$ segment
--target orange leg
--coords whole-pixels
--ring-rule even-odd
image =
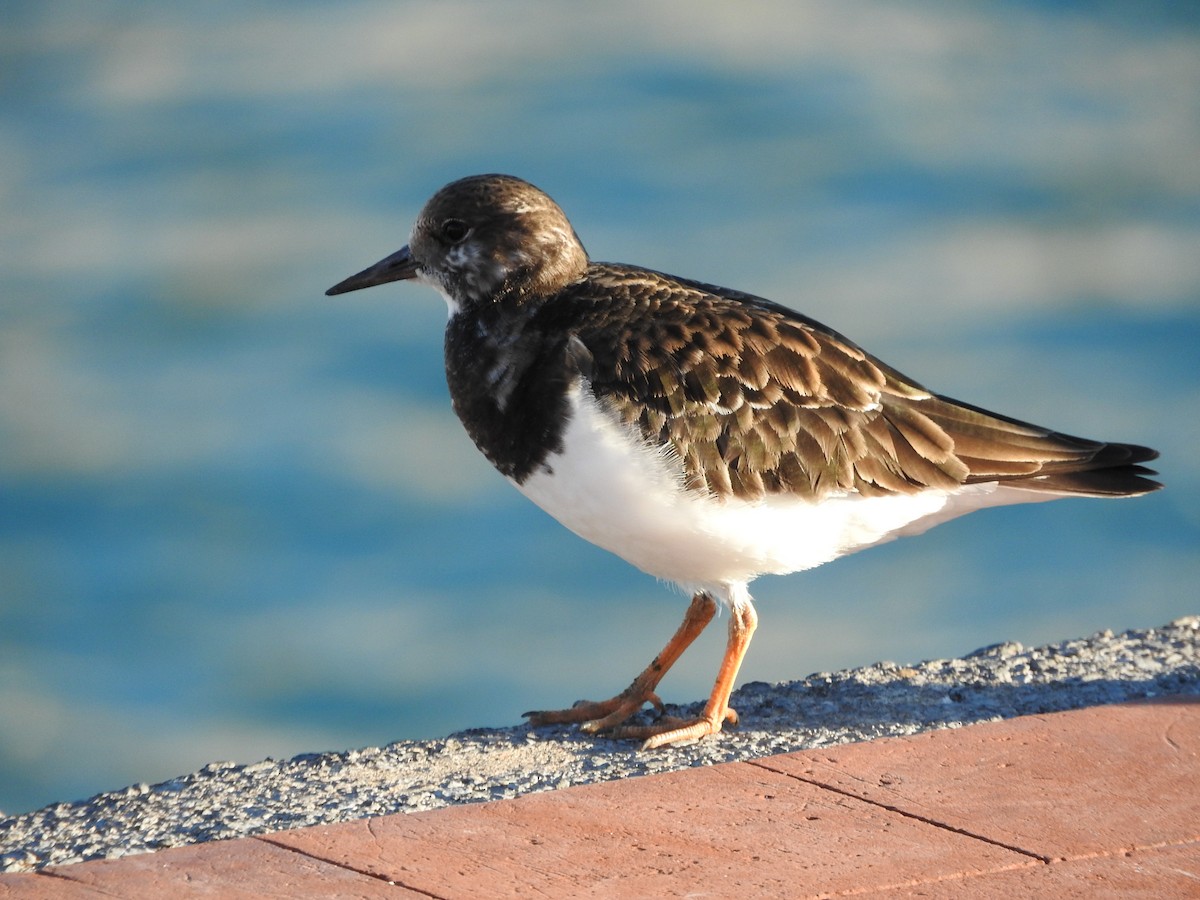
[[[649,702],[661,710],[663,704],[655,693],[656,687],[668,671],[712,619],[716,611],[716,602],[706,593],[697,593],[693,597],[682,623],[672,638],[646,669],[636,677],[627,689],[617,696],[603,702],[581,701],[569,709],[550,711],[537,711],[524,713],[534,727],[552,724],[580,723],[583,731],[594,733],[618,726]],[[723,702],[727,701],[737,667],[735,662]]]
[[[713,690],[701,716],[691,720],[680,720],[665,716],[651,726],[631,726],[615,729],[614,736],[645,740],[641,749],[650,749],[719,733],[725,720],[736,725],[737,715],[728,703],[739,669],[757,625],[757,615],[747,596],[741,605],[731,611],[727,646]]]
[[[621,695],[602,702],[582,701],[565,710],[526,713],[532,726],[581,722],[581,730],[591,733],[612,729],[612,737],[644,740],[642,750],[719,733],[724,722],[737,723],[737,715],[728,703],[739,670],[757,625],[757,615],[747,594],[731,613],[726,650],[713,690],[701,716],[690,721],[664,716],[652,725],[618,727],[648,701],[661,710],[662,703],[655,693],[657,685],[671,667],[711,620],[716,610],[716,602],[706,593],[698,593],[693,598],[682,624],[663,650]]]

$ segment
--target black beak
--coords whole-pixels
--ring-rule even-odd
[[[418,267],[410,252],[409,247],[405,246],[398,251],[375,264],[335,285],[325,292],[327,296],[341,294],[377,285],[396,281],[412,279],[416,276]]]

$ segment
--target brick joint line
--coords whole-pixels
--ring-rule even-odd
[[[292,846],[274,841],[271,835],[257,835],[252,838],[261,841],[275,847],[370,878],[391,886],[400,887],[428,897],[432,900],[450,900],[450,898],[435,894],[421,888],[391,879],[385,876],[362,870],[338,861],[319,856]]]
[[[929,825],[993,845],[1034,859],[1046,864],[1052,863],[1054,858],[946,823],[885,803],[860,796],[850,791],[813,779],[773,768],[757,760],[748,760],[749,763],[770,772],[794,779],[877,807]]]

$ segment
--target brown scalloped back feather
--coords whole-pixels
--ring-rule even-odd
[[[936,395],[879,361],[842,336],[789,309],[752,295],[626,266],[592,264],[587,277],[543,309],[550,316],[570,309],[574,336],[590,358],[578,363],[600,401],[651,445],[663,447],[680,462],[687,487],[716,496],[752,500],[783,492],[815,501],[834,494],[883,495],[998,481],[1028,490],[1098,496],[1133,496],[1161,488],[1139,464],[1158,455],[1147,447],[1075,438]]]

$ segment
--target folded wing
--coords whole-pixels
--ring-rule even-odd
[[[1151,448],[1072,437],[934,394],[820,324],[770,301],[722,288],[625,267],[612,272],[612,281],[629,291],[630,303],[624,329],[580,327],[576,338],[590,356],[585,367],[594,392],[622,421],[678,459],[689,489],[752,500],[781,491],[814,500],[837,493],[876,495],[999,481],[1032,491],[1095,496],[1133,496],[1161,487],[1140,464],[1158,456]],[[679,302],[679,288],[689,291],[688,303]]]

